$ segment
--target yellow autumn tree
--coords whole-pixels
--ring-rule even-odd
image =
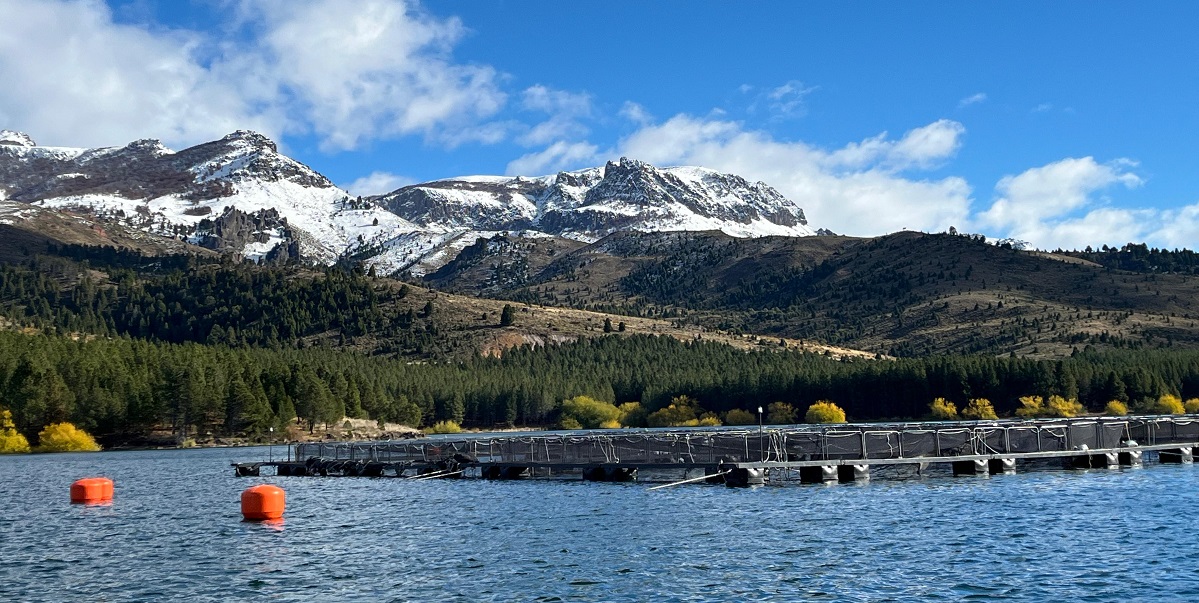
[[[1020,406],[1015,412],[1017,416],[1025,418],[1031,418],[1043,416],[1045,411],[1044,404],[1044,399],[1040,396],[1024,396],[1019,398]]]
[[[1187,414],[1194,414],[1199,413],[1199,398],[1193,398],[1187,399],[1184,403],[1184,408]]]
[[[30,447],[26,438],[16,430],[11,411],[6,409],[0,411],[0,454],[21,453],[26,453],[30,452]]]
[[[583,428],[589,429],[604,428],[619,428],[622,411],[612,403],[602,401],[586,396],[581,395],[563,401],[561,409],[563,425],[567,424],[566,419],[571,418]]]
[[[1123,416],[1128,414],[1128,409],[1126,404],[1118,400],[1110,400],[1105,407],[1104,414],[1110,416]]]
[[[936,398],[929,406],[931,417],[937,420],[954,420],[958,418],[958,409],[954,403],[943,398]]]
[[[846,422],[846,416],[845,411],[831,401],[818,401],[810,406],[805,415],[805,421],[808,423],[842,423]]]
[[[649,427],[680,427],[717,426],[721,425],[720,419],[713,413],[703,411],[695,400],[684,394],[671,399],[671,403],[666,407],[649,414],[646,420]]]
[[[1085,412],[1085,409],[1081,403],[1074,399],[1066,399],[1061,396],[1055,395],[1049,397],[1046,407],[1047,416],[1068,418],[1076,416]]]
[[[429,434],[456,434],[462,432],[462,428],[457,422],[450,420],[443,420],[435,423],[424,431]]]
[[[38,452],[58,452],[99,451],[101,447],[96,442],[91,435],[69,423],[53,423],[45,427],[39,434]]]
[[[967,406],[961,411],[961,415],[964,419],[973,420],[993,420],[998,418],[993,406],[989,400],[984,398],[976,398],[968,401]]]
[[[1180,398],[1170,394],[1164,394],[1158,398],[1157,402],[1153,405],[1153,411],[1157,414],[1185,414],[1185,408]]]

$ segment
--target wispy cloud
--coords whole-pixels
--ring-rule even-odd
[[[982,103],[986,101],[988,97],[986,93],[980,92],[974,94],[961,99],[958,104],[958,108],[963,108],[968,106]]]
[[[778,87],[763,90],[748,84],[743,84],[737,89],[741,94],[752,95],[752,100],[747,108],[748,113],[766,113],[770,118],[779,120],[803,117],[807,114],[807,97],[819,89],[819,86],[809,86],[798,80],[791,80]]]
[[[797,80],[792,80],[766,93],[766,98],[769,102],[769,107],[773,115],[781,117],[799,117],[805,115],[807,111],[806,104],[806,98],[813,92],[818,90],[818,86],[807,86]]]
[[[508,175],[515,175],[536,176],[592,164],[599,160],[598,146],[585,142],[574,142],[558,141],[541,151],[524,155],[510,162],[507,166],[506,171]]]
[[[362,177],[343,187],[347,192],[357,196],[368,196],[388,193],[404,186],[416,183],[415,179],[409,177],[382,171],[377,171]]]
[[[630,101],[626,101],[623,105],[619,113],[620,116],[638,125],[645,125],[649,123],[653,120],[653,116],[640,104]]]
[[[592,101],[590,95],[553,89],[543,85],[535,85],[525,90],[522,95],[521,105],[524,110],[537,113],[546,114],[548,118],[532,127],[516,138],[520,144],[531,146],[544,145],[561,139],[585,137],[590,130],[581,122],[592,115]]]

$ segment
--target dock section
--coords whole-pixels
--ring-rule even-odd
[[[800,425],[741,428],[632,429],[555,432],[468,434],[396,441],[299,443],[291,446],[288,460],[234,464],[237,475],[259,475],[262,467],[273,467],[278,475],[386,476],[431,479],[469,476],[491,479],[570,476],[593,481],[634,481],[640,473],[652,472],[660,478],[673,472],[689,483],[692,470],[733,486],[765,483],[772,471],[798,477],[800,482],[853,481],[868,480],[873,468],[903,466],[921,473],[935,464],[959,476],[1013,472],[1019,463],[1059,462],[1067,468],[1094,468],[1139,465],[1147,455],[1166,463],[1191,463],[1193,449],[1199,445],[1199,415],[1101,418],[1013,420],[973,422],[914,422],[879,424]]]

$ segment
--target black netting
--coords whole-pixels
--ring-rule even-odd
[[[934,456],[938,454],[936,432],[929,430],[917,430],[915,431],[905,431],[899,432],[904,457]]]
[[[1084,445],[1093,450],[1118,448],[1131,439],[1142,445],[1199,443],[1199,420],[1190,417],[1142,418],[1098,419],[1042,421],[1013,421],[979,424],[957,423],[878,425],[752,429],[606,431],[587,433],[442,438],[358,443],[320,442],[294,445],[297,461],[314,457],[336,460],[432,463],[463,455],[483,463],[588,465],[597,464],[714,465],[724,462],[853,460],[1014,454],[1076,450]]]
[[[863,440],[866,445],[866,458],[883,459],[900,457],[899,438],[899,432],[863,432]]]
[[[824,433],[825,447],[825,459],[847,459],[862,458],[862,438],[859,432],[828,431]]]

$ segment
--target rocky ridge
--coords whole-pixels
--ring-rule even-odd
[[[354,197],[311,168],[280,153],[276,143],[256,132],[238,131],[217,140],[174,151],[153,139],[135,141],[124,146],[89,149],[39,146],[28,134],[0,131],[0,199],[58,210],[67,210],[259,261],[297,259],[327,264],[347,259],[362,262],[384,274],[407,273],[418,277],[441,268],[478,239],[506,235],[524,239],[560,238],[589,243],[616,232],[719,231],[738,237],[814,235],[801,208],[765,184],[696,167],[659,168],[626,157],[599,167],[535,178],[474,176],[442,180],[405,187],[378,197]]]

